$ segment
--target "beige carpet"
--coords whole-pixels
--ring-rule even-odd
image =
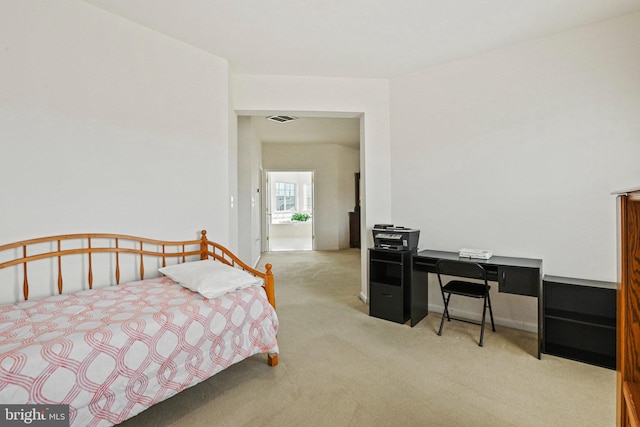
[[[274,369],[266,365],[266,355],[257,355],[234,366],[125,422],[123,426],[439,426],[587,426],[602,427],[615,425],[615,371],[547,355],[538,361],[536,335],[498,326],[496,334],[487,329],[483,349],[477,345],[479,326],[455,321],[446,324],[443,336],[436,336],[440,313],[431,313],[413,328],[368,316],[368,307],[359,300],[359,249],[341,251],[313,251],[268,253],[260,263],[272,262],[276,281],[276,297],[281,328],[279,332],[280,362]]]

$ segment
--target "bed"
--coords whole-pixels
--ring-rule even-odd
[[[0,404],[69,405],[69,423],[74,426],[104,426],[117,424],[242,360],[259,353],[266,353],[268,365],[277,366],[279,351],[276,336],[278,329],[271,264],[266,264],[264,272],[251,268],[223,246],[208,240],[203,230],[199,239],[182,241],[164,241],[125,235],[99,233],[63,235],[27,240],[0,246],[0,284],[4,295],[19,287],[17,302],[0,304]],[[47,291],[53,288],[52,295],[42,295],[42,286]]]

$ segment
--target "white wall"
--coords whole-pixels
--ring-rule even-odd
[[[253,129],[250,116],[238,117],[238,193],[237,197],[238,205],[238,254],[240,258],[254,265],[259,261],[261,250],[261,229],[262,197],[258,190],[261,186],[262,152],[262,144]]]
[[[96,231],[117,232],[169,239],[196,237],[199,229],[208,228],[210,237],[233,248],[239,244],[239,191],[236,117],[228,109],[247,114],[261,112],[362,115],[361,147],[363,247],[371,246],[372,224],[390,222],[422,229],[420,246],[456,250],[463,246],[494,249],[494,253],[544,258],[545,273],[606,280],[615,280],[615,205],[611,190],[637,185],[640,180],[640,84],[640,14],[636,13],[520,45],[487,53],[393,80],[339,79],[311,77],[229,75],[226,61],[82,2],[24,0],[0,3],[0,181],[0,243],[51,234]],[[501,294],[496,300],[498,315],[510,322],[535,323],[535,301]],[[367,296],[367,253],[362,251],[362,297]],[[439,295],[431,293],[432,303],[439,304]]]
[[[228,77],[226,61],[212,56],[92,6],[73,1],[26,1],[1,3],[0,26],[2,77],[0,81],[0,139],[3,153],[0,170],[2,180],[0,240],[4,241],[60,232],[89,231],[134,232],[169,238],[195,237],[197,229],[207,227],[213,238],[227,241],[227,197],[227,158]]]
[[[313,231],[313,226],[312,222],[297,222],[299,223],[281,224],[272,224],[270,227],[270,232],[269,237],[271,241],[279,239],[304,239],[309,242]]]
[[[353,201],[355,197],[355,191],[353,174],[359,170],[359,150],[332,144],[301,144],[263,143],[263,166],[265,170],[314,170],[314,186],[315,200],[313,220],[316,250],[333,250],[349,248],[348,221],[348,212],[353,209]]]
[[[361,128],[360,164],[362,188],[362,244],[364,248],[372,245],[371,228],[376,223],[386,223],[391,216],[390,195],[390,159],[389,96],[388,80],[368,79],[352,79],[250,75],[233,75],[232,80],[233,107],[238,114],[256,114],[260,112],[272,112],[310,115],[320,117],[328,113],[348,113],[350,118],[355,113],[362,113]],[[361,285],[362,291],[361,297],[366,300],[368,292],[368,268],[366,251],[362,251],[361,263],[362,279]]]
[[[393,222],[421,229],[420,247],[456,251],[463,247],[489,249],[500,255],[542,258],[546,274],[612,281],[616,280],[616,223],[615,200],[610,192],[640,183],[640,14],[636,13],[563,33],[436,67],[417,74],[391,80],[391,186]],[[506,322],[536,324],[535,299],[500,295],[493,297],[495,313]],[[438,288],[432,285],[430,295],[432,307],[442,307]]]
[[[229,117],[228,66],[226,61],[82,2],[24,0],[0,3],[0,183],[0,244],[45,235],[81,232],[116,232],[166,239],[197,238],[199,229],[207,228],[210,238],[226,244],[229,238],[229,207],[228,123]]]

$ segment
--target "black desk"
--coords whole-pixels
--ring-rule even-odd
[[[430,250],[424,250],[413,254],[412,259],[412,276],[411,281],[415,288],[421,288],[420,283],[428,283],[428,273],[436,273],[436,262],[441,259],[466,260],[470,262],[482,264],[486,271],[488,280],[498,282],[498,291],[508,293],[536,297],[542,295],[542,260],[538,259],[498,256],[494,256],[487,260],[460,258],[457,252],[450,252]],[[411,309],[411,324],[414,325],[427,315],[428,301],[416,300],[412,294]],[[542,298],[538,298],[538,359],[542,351],[543,324],[542,305]]]

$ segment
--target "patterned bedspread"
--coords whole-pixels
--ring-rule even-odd
[[[253,286],[208,300],[164,277],[64,295],[59,295],[0,307],[0,402],[4,404],[49,404],[62,403],[70,405],[71,426],[95,426],[116,424],[173,395],[256,353],[278,352],[276,337],[278,321],[262,287]]]

